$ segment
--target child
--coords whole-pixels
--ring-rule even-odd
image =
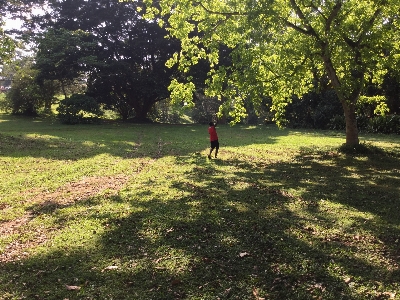
[[[210,159],[211,159],[211,155],[215,147],[215,158],[217,158],[219,147],[218,136],[215,128],[217,124],[217,123],[211,122],[210,121],[208,130],[210,137],[210,144],[211,142],[210,151],[208,157]]]

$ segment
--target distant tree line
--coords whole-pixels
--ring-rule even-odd
[[[313,86],[302,93],[293,91],[291,96],[277,106],[273,98],[259,88],[258,78],[262,70],[249,70],[244,53],[248,53],[252,45],[245,45],[244,52],[238,55],[237,50],[222,42],[213,46],[212,51],[218,51],[218,58],[212,63],[213,67],[223,71],[224,77],[215,72],[210,80],[211,68],[209,61],[193,48],[192,66],[185,68],[180,65],[171,63],[171,58],[190,57],[190,49],[183,47],[179,39],[168,35],[168,31],[158,23],[167,23],[170,14],[155,16],[153,20],[146,18],[147,8],[141,1],[100,0],[96,1],[74,0],[29,1],[19,0],[20,8],[26,12],[30,5],[45,3],[50,9],[43,15],[37,16],[31,15],[26,21],[24,36],[36,45],[34,53],[30,58],[16,59],[2,69],[13,75],[13,84],[2,107],[15,114],[34,115],[41,113],[51,113],[52,107],[57,106],[57,115],[63,122],[71,124],[94,121],[102,117],[106,111],[111,111],[118,119],[140,122],[179,122],[180,113],[185,106],[193,122],[207,123],[219,112],[226,122],[240,122],[250,124],[270,123],[278,120],[285,126],[294,127],[344,130],[347,124],[343,110],[344,103],[327,72],[311,62],[291,71],[294,80],[300,80],[300,69],[312,74],[313,80],[308,84]],[[398,70],[386,68],[382,81],[374,77],[374,73],[363,73],[364,88],[355,85],[354,92],[359,93],[354,107],[358,129],[373,132],[400,133],[400,82]],[[180,86],[170,84],[179,81],[189,85],[194,83],[196,90],[187,90],[193,100],[188,103]],[[213,95],[207,92],[207,86],[221,90],[221,95]],[[10,7],[2,6],[1,10],[17,14],[17,6]],[[172,102],[170,96],[177,93],[182,95],[181,100]],[[204,33],[193,31],[191,37],[203,38]],[[300,6],[295,6],[297,14],[302,18]],[[354,70],[351,78],[358,80]],[[278,84],[271,89],[283,89]],[[239,63],[242,69],[234,70]],[[226,79],[235,77],[236,82]],[[272,81],[262,84],[271,85]],[[234,86],[239,83],[241,89]]]

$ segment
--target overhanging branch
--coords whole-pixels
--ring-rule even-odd
[[[197,1],[193,2],[193,3],[198,5],[204,9],[207,13],[212,14],[228,16],[246,16],[249,14],[247,13],[235,12],[231,12],[215,11],[208,8],[202,3]]]

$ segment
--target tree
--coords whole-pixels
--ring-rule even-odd
[[[244,101],[249,98],[255,103],[259,103],[265,96],[272,96],[276,120],[281,123],[284,116],[284,111],[293,94],[301,95],[315,88],[314,81],[316,73],[321,79],[325,74],[329,80],[329,85],[335,90],[343,108],[346,121],[346,144],[353,145],[359,144],[355,105],[364,87],[365,74],[369,73],[380,74],[390,64],[399,66],[400,41],[399,30],[400,22],[398,11],[400,0],[244,0],[160,0],[154,6],[152,0],[148,0],[149,16],[159,15],[168,17],[168,22],[163,24],[168,30],[171,36],[179,38],[182,44],[182,51],[175,55],[170,65],[177,63],[181,71],[186,71],[201,59],[206,59],[213,68],[208,79],[207,95],[230,99],[222,105],[231,107],[232,115],[242,117]],[[194,83],[182,83],[175,80],[171,83],[172,97],[189,101],[195,89]],[[219,56],[219,50],[221,43],[231,48],[232,66],[217,67]]]
[[[396,71],[392,70],[385,75],[382,85],[385,94],[388,102],[388,108],[389,106],[390,113],[400,114],[400,78],[395,76],[395,72]]]
[[[37,78],[38,82],[42,85],[45,80],[57,80],[60,84],[63,94],[67,99],[67,88],[75,84],[97,61],[94,53],[97,49],[97,43],[94,43],[91,35],[81,30],[70,31],[65,29],[53,29],[51,28],[38,36],[36,40],[38,44],[35,67],[39,72]]]
[[[37,83],[36,80],[37,71],[31,68],[31,63],[27,62],[29,63],[24,64],[22,68],[18,70],[14,76],[13,80],[12,87],[6,96],[8,103],[8,109],[11,109],[12,114],[20,114],[33,116],[37,115],[38,109],[44,105],[44,98],[42,92],[43,91]]]
[[[5,64],[3,63],[9,62],[13,55],[16,47],[16,42],[4,31],[3,27],[5,23],[3,19],[3,15],[5,15],[7,10],[7,1],[0,0],[0,65]]]
[[[167,88],[171,79],[175,74],[175,70],[166,67],[165,63],[180,46],[175,39],[164,39],[166,31],[158,26],[155,22],[146,20],[142,16],[144,12],[140,12],[141,4],[136,1],[122,2],[115,0],[86,1],[82,0],[60,1],[48,1],[53,13],[44,16],[38,24],[42,28],[47,28],[48,32],[44,39],[40,42],[37,67],[41,70],[42,78],[52,78],[52,73],[59,78],[75,78],[80,74],[85,74],[88,86],[88,94],[109,107],[119,112],[123,118],[129,118],[134,116],[137,120],[146,120],[147,114],[155,103],[169,97]],[[64,32],[63,36],[56,37],[58,32]]]

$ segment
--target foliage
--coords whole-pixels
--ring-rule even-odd
[[[382,88],[387,99],[387,104],[391,114],[392,113],[400,114],[400,76],[396,76],[396,72],[392,70],[388,70],[390,71],[384,76],[384,79],[382,83]]]
[[[14,53],[16,46],[16,42],[9,35],[5,33],[3,28],[1,27],[4,25],[4,21],[3,21],[0,16],[0,65],[3,65],[4,63],[8,63],[11,59]],[[2,14],[4,12],[0,11],[1,15]],[[1,5],[0,3],[0,7],[1,9]]]
[[[286,109],[286,118],[288,121],[287,126],[294,128],[314,128],[321,129],[344,130],[347,126],[339,103],[337,99],[335,91],[329,90],[319,94],[314,92],[305,94],[301,98],[293,97],[291,102]],[[368,132],[381,133],[398,133],[398,116],[395,114],[388,114],[389,110],[385,96],[360,96],[357,106],[357,125],[360,130]]]
[[[336,115],[331,118],[328,124],[328,128],[334,130],[344,130],[346,127],[345,119],[344,115]]]
[[[320,93],[312,92],[304,94],[301,98],[294,96],[292,98],[292,102],[287,106],[285,119],[287,120],[287,125],[295,128],[299,127],[304,128],[308,128],[327,129],[330,121],[335,115],[343,115],[343,110],[334,90],[326,90]]]
[[[195,1],[163,0],[155,2],[148,0],[149,15],[160,14],[169,18],[167,23],[162,22],[172,36],[181,39],[183,50],[170,61],[170,65],[178,64],[181,71],[186,72],[201,59],[206,59],[211,67],[208,82],[207,96],[229,99],[229,105],[223,105],[234,111],[232,114],[234,121],[245,115],[243,108],[245,99],[250,99],[256,103],[266,96],[271,96],[273,100],[272,110],[278,123],[282,123],[285,115],[284,111],[293,94],[302,95],[315,88],[315,78],[327,77],[331,86],[334,88],[343,107],[346,120],[346,143],[358,144],[358,134],[356,123],[355,104],[364,86],[364,78],[367,73],[381,74],[389,65],[398,63],[400,50],[398,9],[400,0],[376,1],[369,0],[360,2],[356,0],[340,1],[287,1],[281,0],[265,1]],[[184,97],[188,98],[196,88],[192,83],[173,81],[171,87],[173,87],[172,97],[179,101]],[[228,66],[218,66],[221,43],[231,49],[232,64]]]
[[[365,115],[369,117],[371,117],[375,115],[384,115],[390,111],[386,102],[386,97],[384,96],[360,96],[359,100],[357,104],[358,110],[358,114],[361,115]]]
[[[164,99],[166,100],[159,101],[155,103],[152,109],[148,114],[149,118],[155,122],[162,123],[167,123],[176,124],[180,123],[181,117],[181,113],[178,109],[174,109],[174,108],[170,103],[170,99]]]
[[[95,99],[89,96],[81,94],[74,94],[69,97],[62,100],[57,108],[58,113],[58,117],[63,123],[70,124],[86,123],[91,121],[96,120],[103,115],[103,112],[98,104]]]
[[[91,66],[96,63],[96,58],[93,54],[94,49],[96,44],[88,33],[81,30],[70,31],[62,28],[58,29],[49,28],[35,39],[38,44],[34,67],[38,70],[38,82],[41,83],[45,80],[56,80],[60,82],[61,88],[64,95],[66,98],[68,88],[81,81],[84,73],[89,71]]]
[[[6,109],[12,110],[10,111],[14,114],[33,115],[37,115],[38,109],[44,105],[44,100],[42,96],[42,91],[40,87],[36,82],[36,78],[37,72],[28,65],[22,69],[17,72],[14,77],[11,89],[8,92],[6,96],[8,104]]]
[[[395,135],[368,135],[363,137],[382,152],[369,151],[364,155],[347,155],[338,151],[344,137],[340,132],[277,129],[273,126],[218,126],[221,143],[220,160],[207,160],[208,139],[207,126],[111,123],[103,125],[77,125],[66,129],[64,125],[37,119],[33,120],[0,114],[0,188],[2,195],[0,202],[0,298],[7,299],[200,299],[296,299],[352,300],[395,299],[400,293],[399,253],[400,219],[398,208],[400,204],[399,191],[400,139]]]
[[[218,111],[219,107],[219,101],[215,98],[207,97],[199,93],[195,93],[196,99],[194,107],[193,107],[191,115],[194,122],[200,124],[207,124],[215,119],[215,116]]]
[[[16,63],[13,78],[11,89],[7,93],[7,101],[5,105],[5,110],[10,111],[14,114],[33,115],[37,115],[44,108],[48,113],[51,109],[51,105],[56,102],[55,95],[60,91],[60,87],[53,80],[43,80],[39,85],[37,77],[38,75],[38,71],[32,68],[32,61],[28,59],[23,59],[20,63]]]
[[[370,119],[369,121],[368,128],[369,132],[379,133],[392,134],[390,133],[400,134],[400,115],[393,114],[393,115],[376,116],[376,117]]]
[[[123,2],[116,0],[87,1],[79,0],[71,2],[55,1],[50,2],[52,10],[51,14],[44,16],[39,24],[47,30],[40,40],[37,66],[44,78],[56,77],[63,80],[71,80],[83,76],[88,87],[88,94],[107,107],[119,113],[123,119],[133,118],[144,121],[154,104],[169,97],[167,88],[171,78],[175,76],[175,69],[170,69],[165,66],[166,62],[180,46],[175,39],[165,39],[166,31],[158,26],[154,21],[148,21],[143,18],[142,3],[134,1],[127,1]]]
[[[376,133],[393,134],[400,134],[400,116],[396,114],[390,114],[386,115],[379,115],[369,118],[365,116],[361,116],[357,118],[358,125],[360,129],[364,132]],[[345,129],[345,121],[343,116],[338,115],[332,118],[329,123],[327,128],[334,130],[341,130]]]

